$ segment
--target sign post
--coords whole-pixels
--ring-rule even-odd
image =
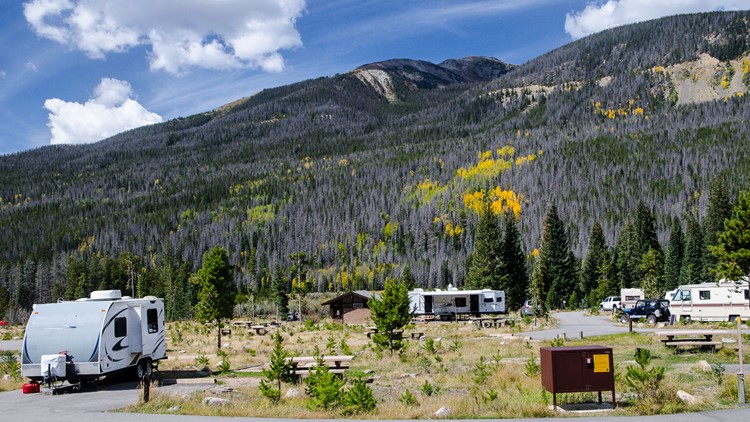
[[[745,393],[744,372],[743,357],[742,336],[741,321],[741,317],[737,317],[738,339],[738,352],[739,358],[738,389],[738,400],[739,404],[745,404]]]

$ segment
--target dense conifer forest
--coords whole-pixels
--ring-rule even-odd
[[[497,286],[514,291],[515,303],[527,293],[548,305],[591,303],[625,286],[668,288],[682,282],[712,280],[716,261],[709,252],[739,190],[746,189],[750,168],[748,149],[750,64],[750,12],[719,12],[672,17],[613,29],[578,40],[519,66],[476,56],[434,64],[409,60],[394,60],[367,65],[346,73],[266,90],[216,110],[130,131],[91,145],[45,147],[0,158],[0,313],[13,320],[23,319],[32,303],[86,296],[91,290],[107,288],[166,297],[169,318],[191,317],[196,292],[189,278],[200,267],[203,254],[217,245],[227,249],[239,294],[270,294],[273,279],[287,280],[287,291],[341,291],[382,288],[385,280],[399,278],[406,266],[415,285],[427,288],[466,285],[478,241],[485,212],[491,214],[503,259],[487,275],[474,268],[470,285],[486,276],[500,279]]]

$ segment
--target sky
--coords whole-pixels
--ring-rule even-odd
[[[438,63],[446,59],[487,55],[517,65],[579,38],[613,27],[680,13],[750,9],[750,0],[283,0],[0,0],[0,156],[53,144],[77,144],[94,142],[133,128],[208,111],[265,89],[323,76],[347,72],[364,64],[395,58],[419,59]]]

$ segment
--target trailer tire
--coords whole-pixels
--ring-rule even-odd
[[[739,317],[738,315],[730,315],[728,321],[733,323],[736,322]]]
[[[682,317],[682,322],[685,324],[689,324],[693,321],[692,320],[690,315],[686,315]]]
[[[136,367],[136,375],[138,380],[142,380],[146,376],[151,377],[153,369],[150,359],[144,359],[139,361]]]

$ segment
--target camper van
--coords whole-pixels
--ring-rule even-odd
[[[622,308],[634,308],[638,300],[642,300],[646,298],[643,290],[639,288],[622,288],[620,294],[621,292],[621,304]]]
[[[32,380],[45,382],[58,381],[78,382],[97,379],[116,372],[131,370],[140,378],[150,373],[160,360],[166,359],[166,351],[163,300],[152,296],[136,299],[121,295],[119,290],[93,291],[88,299],[34,305],[26,328],[22,349],[22,375]]]
[[[473,314],[473,315],[506,313],[505,296],[504,291],[486,289],[480,290],[459,290],[449,285],[447,290],[424,291],[423,289],[416,289],[408,293],[411,307],[415,315],[439,316],[441,320],[450,320],[461,314]]]
[[[737,282],[729,282],[723,281],[719,283],[704,283],[679,286],[670,303],[671,314],[682,320],[688,322],[692,320],[705,321],[733,321],[740,317],[744,319],[750,318],[750,299],[747,281]]]

